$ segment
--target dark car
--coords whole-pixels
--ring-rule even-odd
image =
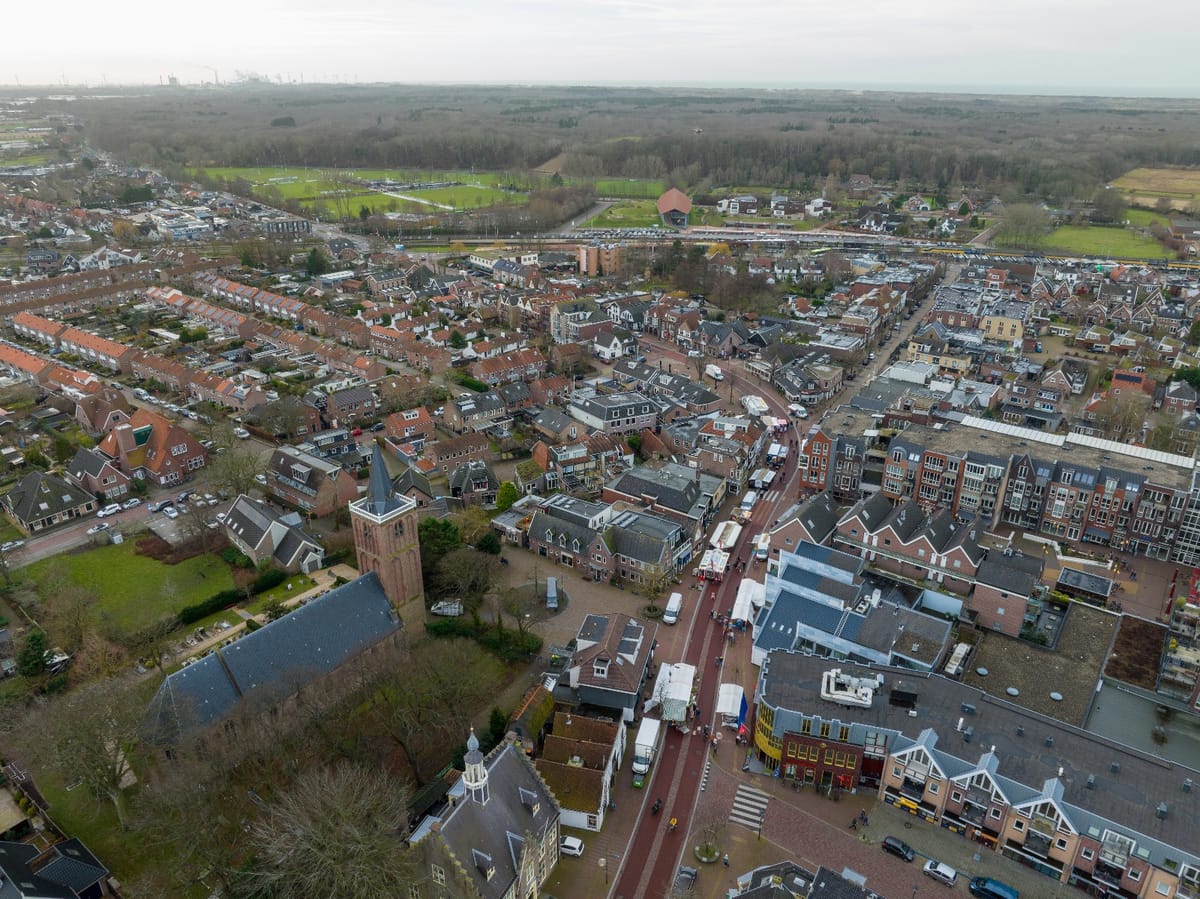
[[[885,851],[907,862],[912,862],[915,856],[914,850],[908,844],[893,836],[886,836],[882,842],[881,848]]]

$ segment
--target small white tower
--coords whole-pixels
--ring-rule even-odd
[[[479,748],[479,742],[475,735],[472,726],[467,743],[467,752],[464,757],[465,769],[463,780],[467,794],[473,800],[485,806],[489,798],[488,775],[484,762],[484,757]]]

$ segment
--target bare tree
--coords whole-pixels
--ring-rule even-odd
[[[57,643],[70,653],[74,653],[82,644],[93,623],[92,608],[97,600],[96,594],[85,586],[69,583],[52,593],[46,594],[42,603],[44,609],[43,620],[46,627],[54,636]]]
[[[232,496],[248,493],[254,488],[256,475],[262,472],[263,466],[257,451],[246,445],[229,447],[226,452],[216,455],[210,460],[207,469],[211,483],[219,489],[227,491]]]
[[[414,882],[419,872],[404,843],[407,827],[409,789],[380,770],[345,763],[331,770],[318,768],[301,774],[279,800],[265,806],[265,816],[249,828],[249,842],[256,861],[245,877],[260,893],[279,899],[307,899],[314,896],[379,898],[407,895],[406,886]]]
[[[128,828],[125,790],[134,782],[130,754],[139,737],[145,704],[136,684],[125,680],[96,681],[78,688],[40,709],[34,710],[15,734],[16,743],[22,747],[31,763],[53,768],[69,782],[77,779],[95,798],[110,801],[123,830]]]

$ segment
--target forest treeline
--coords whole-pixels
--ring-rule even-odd
[[[85,122],[89,142],[124,159],[160,166],[297,166],[528,171],[557,158],[564,176],[662,178],[687,189],[755,185],[818,190],[826,177],[862,173],[880,181],[928,190],[966,185],[1010,196],[1029,195],[1052,200],[1089,195],[1094,188],[1139,165],[1200,165],[1200,103],[1194,101],[851,93],[831,91],[679,91],[643,89],[289,86],[261,86],[202,91],[151,91],[135,95],[77,100],[70,109]]]

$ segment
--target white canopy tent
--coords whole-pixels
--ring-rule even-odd
[[[682,663],[669,665],[665,664],[661,666],[651,695],[644,703],[643,713],[647,713],[656,706],[661,706],[661,719],[665,721],[680,722],[687,720],[687,710],[692,700],[693,687],[696,670],[695,666]]]
[[[740,582],[737,595],[732,610],[732,619],[750,622],[754,620],[754,612],[765,603],[765,584],[746,578]]]

